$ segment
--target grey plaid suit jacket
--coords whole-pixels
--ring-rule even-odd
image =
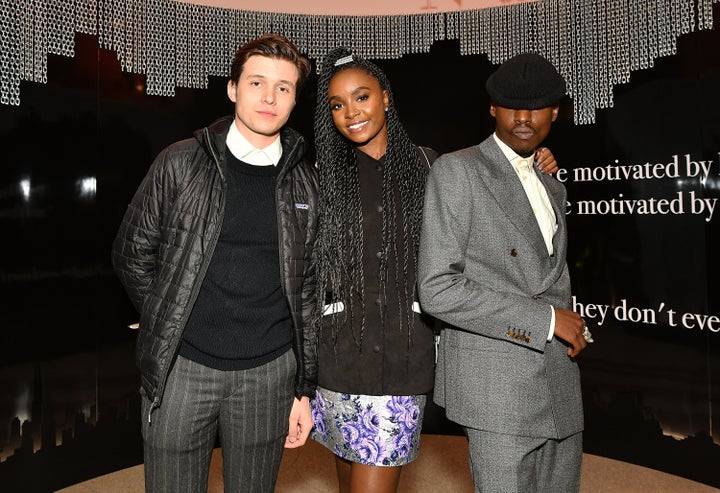
[[[565,218],[566,192],[564,186],[552,177],[539,174],[551,200],[557,219],[557,229],[553,238],[554,256],[549,255],[526,195],[514,170],[491,136],[479,145],[440,156],[433,165],[427,182],[418,264],[418,288],[422,309],[445,323],[440,339],[434,398],[436,403],[444,407],[448,418],[463,426],[505,434],[560,439],[583,430],[583,420],[579,371],[576,363],[567,356],[565,345],[557,338],[547,341],[551,320],[551,305],[567,309],[570,305],[571,287],[566,261],[567,232]]]

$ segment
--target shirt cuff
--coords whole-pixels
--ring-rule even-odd
[[[549,333],[547,339],[548,342],[551,341],[554,335],[555,321],[555,313],[554,308],[551,304],[550,309],[551,307],[551,320]]]

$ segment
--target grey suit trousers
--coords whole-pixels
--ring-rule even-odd
[[[153,410],[150,423],[147,414],[151,402],[142,390],[142,430],[144,441],[145,478],[147,493],[206,493],[210,461],[218,431],[222,449],[225,492],[260,493],[272,493],[274,489],[288,427],[288,420],[294,396],[293,387],[296,364],[293,352],[289,350],[277,359],[260,367],[246,370],[224,371],[209,368],[179,356],[171,371],[160,407]]]
[[[582,458],[582,431],[561,440],[510,435],[465,428],[469,441],[469,461],[476,493],[577,493],[580,488],[580,478]]]

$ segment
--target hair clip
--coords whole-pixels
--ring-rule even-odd
[[[335,61],[334,66],[339,66],[353,61],[353,56],[351,55],[347,55],[347,56],[340,58],[339,59]]]

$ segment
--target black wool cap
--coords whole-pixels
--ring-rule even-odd
[[[523,53],[506,60],[488,79],[486,83],[486,89],[490,97],[491,102],[499,106],[514,109],[522,109],[533,110],[557,105],[566,93],[566,84],[563,78],[549,61],[537,53]]]

